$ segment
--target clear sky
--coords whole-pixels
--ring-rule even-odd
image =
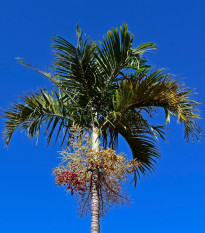
[[[134,36],[134,45],[151,41],[158,45],[158,51],[154,54],[149,54],[150,62],[157,68],[165,67],[168,71],[180,76],[189,86],[197,89],[196,100],[205,101],[205,74],[204,70],[205,38],[205,0],[193,0],[108,0],[101,1],[93,0],[82,1],[58,0],[8,0],[1,1],[0,12],[0,76],[1,80],[0,91],[0,107],[8,106],[9,102],[17,101],[17,96],[40,87],[49,87],[49,82],[37,73],[22,66],[15,61],[14,57],[21,57],[33,65],[42,69],[47,70],[52,61],[51,38],[56,34],[67,38],[70,42],[75,43],[75,33],[76,25],[80,21],[82,27],[94,40],[100,40],[103,34],[113,26],[120,26],[123,22],[127,23]],[[176,129],[169,132],[168,143],[158,142],[163,157],[158,161],[156,173],[148,178],[140,180],[139,184],[135,190],[132,186],[129,191],[134,201],[132,206],[115,209],[109,213],[108,217],[104,218],[101,224],[102,233],[123,233],[127,232],[160,233],[204,233],[205,205],[205,154],[204,150],[205,142],[203,137],[201,143],[187,144],[183,139],[183,128],[176,124],[176,120],[172,119],[172,125]],[[34,140],[25,140],[25,134],[16,133],[7,151],[1,139],[0,146],[0,233],[77,233],[90,231],[90,216],[82,220],[76,215],[76,205],[73,198],[65,195],[64,190],[56,186],[51,175],[52,170],[58,163],[58,145],[47,148],[45,139],[41,136],[37,148]],[[126,144],[120,139],[119,150],[130,153]],[[201,104],[201,116],[205,118],[204,112],[205,104]],[[4,129],[0,120],[0,132]],[[200,124],[204,129],[204,119]]]

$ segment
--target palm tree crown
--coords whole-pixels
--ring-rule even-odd
[[[26,130],[28,137],[38,136],[41,128],[45,129],[48,145],[50,142],[51,138],[55,136],[55,140],[61,138],[61,146],[69,135],[72,125],[76,124],[82,127],[86,130],[90,130],[94,126],[99,129],[99,134],[104,146],[108,146],[113,148],[117,145],[117,141],[119,134],[123,136],[129,145],[132,151],[133,157],[138,159],[143,164],[135,173],[135,182],[140,173],[146,174],[149,171],[153,171],[156,158],[161,156],[156,146],[156,134],[164,139],[165,131],[165,127],[151,124],[149,120],[159,107],[165,111],[166,119],[167,124],[170,120],[170,115],[177,117],[179,122],[184,125],[185,137],[188,141],[190,138],[199,140],[200,134],[200,128],[197,126],[196,119],[199,118],[197,107],[199,103],[191,99],[193,90],[186,88],[183,83],[173,78],[171,74],[164,72],[162,69],[154,71],[147,63],[147,59],[142,55],[148,50],[156,49],[155,43],[148,43],[142,44],[137,47],[133,47],[133,36],[128,29],[127,25],[123,25],[120,30],[113,28],[103,38],[102,42],[96,43],[85,36],[81,29],[77,25],[77,43],[76,47],[61,37],[57,36],[53,39],[55,52],[55,59],[52,68],[52,73],[43,72],[21,61],[21,63],[39,72],[48,78],[53,84],[52,90],[39,89],[39,92],[22,97],[20,103],[14,103],[2,113],[5,120],[4,138],[7,147],[14,131],[19,128]]]

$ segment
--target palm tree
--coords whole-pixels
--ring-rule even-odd
[[[141,44],[134,49],[133,44],[133,36],[128,29],[124,24],[119,30],[114,28],[104,36],[102,41],[97,44],[85,35],[77,25],[77,47],[57,35],[54,39],[55,59],[52,68],[52,74],[41,71],[21,61],[21,63],[39,72],[50,80],[53,85],[51,90],[39,89],[38,93],[32,93],[20,98],[20,102],[14,103],[4,111],[3,116],[5,121],[4,138],[7,147],[15,130],[20,129],[25,130],[28,137],[38,136],[41,129],[45,130],[48,145],[52,138],[61,140],[61,147],[70,135],[70,130],[73,124],[79,125],[85,130],[92,130],[92,148],[98,152],[100,142],[106,147],[116,148],[118,136],[122,135],[129,145],[134,158],[141,162],[142,166],[134,171],[134,177],[135,185],[140,175],[153,172],[156,161],[160,154],[156,146],[156,135],[164,139],[166,127],[152,124],[150,118],[154,116],[158,109],[163,109],[166,117],[166,124],[170,122],[170,115],[177,117],[179,122],[184,125],[185,138],[189,140],[190,138],[199,140],[200,130],[195,120],[199,117],[197,107],[199,103],[191,99],[192,90],[185,87],[183,83],[175,79],[172,75],[161,70],[154,70],[147,63],[147,59],[142,55],[148,50],[156,49],[156,45],[152,43]],[[98,169],[94,168],[92,179],[91,218],[91,233],[100,233],[99,215],[100,211],[98,183]]]

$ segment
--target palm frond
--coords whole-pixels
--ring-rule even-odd
[[[117,77],[123,70],[129,68],[138,69],[142,65],[144,65],[146,59],[140,56],[149,50],[156,50],[156,45],[152,42],[141,44],[137,48],[133,48],[133,35],[128,29],[127,25],[123,24],[120,28],[120,33],[117,28],[112,28],[112,30],[107,32],[107,35],[104,35],[103,40],[97,48],[98,54],[96,54],[96,58],[101,68],[108,77],[108,81],[113,79]]]
[[[193,100],[192,97],[193,90],[186,88],[184,84],[180,82],[173,78],[171,74],[164,73],[162,70],[158,70],[152,73],[149,69],[142,71],[137,71],[133,77],[125,79],[120,85],[119,89],[116,92],[113,103],[115,111],[123,113],[131,109],[145,109],[156,108],[160,107],[164,109],[166,114],[166,123],[170,122],[170,114],[178,117],[178,122],[182,122],[184,126],[185,132],[185,137],[188,141],[191,136],[192,140],[196,139],[199,140],[200,135],[200,131],[201,131],[196,122],[196,118],[200,118],[196,106],[200,104]]]
[[[165,141],[165,127],[161,126],[152,125],[148,123],[148,121],[143,118],[141,110],[135,111],[128,110],[127,112],[122,114],[118,112],[112,112],[109,116],[107,121],[103,125],[101,129],[102,131],[102,135],[103,141],[105,146],[109,145],[114,146],[116,142],[113,140],[117,140],[118,134],[122,135],[129,145],[131,149],[132,153],[134,159],[136,159],[141,162],[142,166],[139,168],[137,168],[134,174],[134,180],[136,185],[137,180],[141,174],[145,175],[149,173],[154,171],[155,166],[156,162],[156,159],[160,157],[160,154],[156,146],[157,137],[161,137]],[[108,135],[110,140],[108,145],[108,139],[107,141]]]
[[[79,115],[79,110],[78,106],[70,105],[67,98],[58,93],[53,90],[50,95],[46,90],[40,89],[40,94],[36,93],[33,93],[28,96],[20,97],[21,102],[11,104],[10,108],[3,111],[3,117],[5,121],[4,139],[8,147],[11,137],[16,130],[20,128],[27,131],[27,136],[31,138],[34,136],[38,136],[42,127],[45,126],[45,133],[47,136],[47,143],[49,144],[54,131],[57,130],[56,141],[59,136],[60,131],[64,129],[64,131],[71,126],[74,122],[78,124],[86,124],[86,120]],[[62,137],[65,138],[65,136]]]
[[[159,151],[156,145],[156,140],[153,135],[146,134],[146,132],[141,131],[141,134],[134,134],[128,130],[121,129],[119,132],[124,138],[128,144],[130,148],[132,153],[133,159],[137,159],[140,163],[141,161],[141,166],[135,170],[133,180],[136,186],[138,180],[141,176],[142,175],[147,175],[154,172],[157,161],[161,156]]]
[[[96,57],[105,74],[110,77],[114,77],[118,75],[121,69],[125,67],[126,61],[131,51],[132,45],[133,37],[127,27],[127,25],[123,24],[123,27],[120,27],[120,34],[117,28],[112,28],[112,31],[108,31],[107,33],[108,34],[103,36],[103,42],[100,42],[100,46],[97,49],[98,53]]]
[[[84,36],[78,25],[77,30],[77,47],[74,46],[66,40],[60,36],[56,36],[53,40],[54,42],[53,47],[55,50],[55,61],[53,64],[53,68],[56,75],[59,79],[61,84],[65,88],[71,90],[76,90],[80,91],[83,96],[83,93],[85,98],[86,96],[86,101],[92,97],[92,93],[98,79],[97,74],[97,68],[94,61],[95,60],[94,56],[96,48],[96,44],[92,41],[90,41],[88,37],[84,37]]]
[[[118,84],[122,79],[126,77],[128,69],[135,69],[133,70],[144,69],[150,67],[147,63],[147,59],[142,56],[146,51],[156,49],[156,45],[152,42],[141,44],[137,48],[133,48],[133,36],[128,29],[127,25],[123,24],[120,28],[120,32],[117,28],[112,28],[112,30],[108,31],[106,35],[104,35],[103,40],[100,44],[96,49],[97,52],[95,53],[96,63],[98,67],[99,76],[101,81],[100,85],[98,85],[100,96],[98,99],[100,107],[105,103],[104,106],[109,104],[111,101],[113,93],[118,88]]]

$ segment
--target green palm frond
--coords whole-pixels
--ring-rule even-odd
[[[124,23],[123,27],[120,27],[120,34],[117,28],[112,28],[112,31],[108,31],[106,36],[105,34],[103,37],[103,42],[100,42],[100,46],[97,49],[98,53],[96,58],[98,61],[104,72],[107,76],[114,77],[118,75],[121,70],[125,67],[126,61],[129,56],[132,47],[133,37],[127,27]]]
[[[126,112],[130,109],[148,109],[162,107],[165,111],[167,124],[170,120],[170,114],[178,117],[178,122],[182,122],[184,124],[185,132],[185,138],[188,140],[190,136],[194,141],[195,137],[199,141],[200,133],[200,128],[197,126],[196,119],[200,118],[196,107],[199,103],[191,99],[192,95],[192,89],[187,89],[184,84],[180,82],[173,78],[171,74],[163,73],[163,71],[159,70],[152,72],[149,70],[145,70],[143,71],[137,71],[133,77],[129,79],[125,79],[120,85],[119,90],[117,90],[113,102],[115,112],[119,112],[123,113]]]
[[[150,67],[150,65],[147,65],[147,59],[142,56],[146,51],[156,49],[156,45],[151,42],[142,44],[135,48],[133,46],[133,36],[126,25],[124,23],[119,32],[117,28],[112,28],[112,30],[108,31],[106,36],[104,34],[103,40],[98,47],[97,45],[95,56],[98,67],[99,76],[102,83],[98,84],[99,94],[100,98],[98,98],[100,108],[104,103],[109,106],[114,92],[118,87],[118,83],[128,75],[128,70],[132,69],[135,71],[139,69],[144,69]]]
[[[156,145],[156,140],[154,136],[149,134],[147,136],[147,133],[142,130],[141,129],[141,134],[133,134],[131,131],[122,129],[118,131],[124,138],[128,144],[131,150],[133,158],[136,159],[141,162],[141,167],[137,168],[136,169],[133,180],[136,186],[138,180],[141,176],[142,175],[147,175],[155,171],[155,168],[157,161],[161,156],[159,151]]]
[[[65,139],[65,135],[68,131],[67,129],[74,123],[81,125],[87,124],[84,116],[79,114],[80,108],[74,105],[70,105],[67,98],[58,93],[54,91],[50,94],[45,90],[40,89],[40,94],[33,93],[27,96],[22,97],[20,103],[13,103],[10,108],[9,108],[3,112],[3,117],[5,121],[4,139],[8,147],[12,134],[18,129],[22,129],[27,131],[27,136],[31,138],[34,136],[38,136],[42,127],[45,126],[45,133],[47,136],[47,143],[49,144],[52,136],[55,129],[57,133],[56,136],[56,141],[61,131],[64,130],[64,134],[62,138],[62,144]]]
[[[160,158],[160,153],[156,146],[157,137],[161,137],[165,141],[165,127],[153,125],[148,123],[148,121],[144,119],[142,114],[142,110],[134,111],[128,110],[127,112],[122,114],[118,112],[114,112],[110,113],[108,119],[101,128],[104,141],[104,146],[113,146],[116,144],[112,142],[115,140],[117,141],[118,134],[122,135],[129,145],[131,149],[133,157],[134,158],[141,162],[142,166],[139,168],[137,168],[134,174],[134,180],[136,185],[137,180],[141,174],[145,175],[149,172],[153,172],[155,168],[156,160],[158,158]],[[109,144],[107,140],[108,134],[110,139]]]
[[[95,60],[94,56],[96,48],[96,44],[92,41],[89,41],[89,38],[84,37],[78,25],[77,30],[77,47],[74,46],[66,40],[61,37],[57,36],[53,40],[54,42],[53,47],[55,50],[55,60],[53,64],[53,68],[56,75],[58,77],[63,88],[69,89],[69,91],[77,90],[81,92],[81,96],[82,94],[88,100],[90,95],[92,98],[94,88],[99,77],[97,77],[98,73],[96,72],[98,71],[94,60]]]
[[[107,32],[107,35],[104,35],[103,40],[97,48],[98,53],[96,54],[96,58],[102,71],[107,78],[108,83],[122,73],[124,69],[130,68],[137,69],[142,65],[144,65],[147,60],[141,56],[148,50],[152,50],[156,49],[156,45],[152,42],[146,43],[140,45],[134,49],[132,44],[133,42],[133,35],[128,29],[127,25],[123,24],[120,28],[120,33],[117,28],[112,28],[112,30]]]
[[[84,32],[78,26],[76,31],[77,37],[77,47],[74,46],[66,40],[61,37],[57,36],[53,39],[54,42],[53,47],[56,51],[55,52],[55,61],[53,64],[53,68],[60,89],[66,90],[72,96],[77,97],[77,101],[79,105],[89,109],[92,116],[92,120],[94,123],[94,117],[93,112],[97,107],[101,99],[102,95],[102,90],[104,87],[104,82],[102,77],[101,72],[95,58],[97,46],[93,41],[89,40],[89,38],[84,36]],[[75,94],[78,93],[78,95]]]

